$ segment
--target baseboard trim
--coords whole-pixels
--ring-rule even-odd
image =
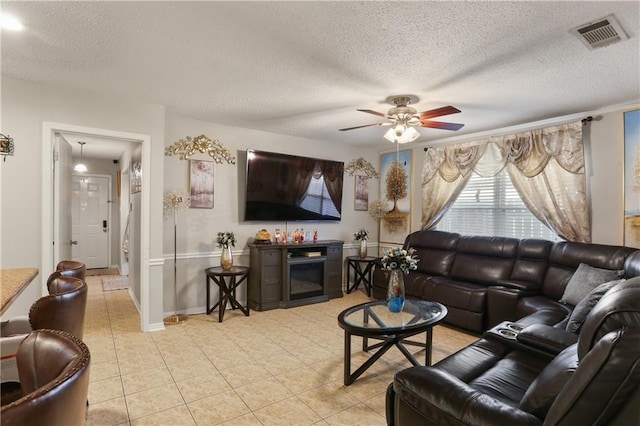
[[[151,323],[153,324],[149,324],[149,332],[154,332],[161,331],[165,330],[165,326],[164,323]]]

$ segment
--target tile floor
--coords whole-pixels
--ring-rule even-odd
[[[139,331],[139,316],[127,290],[102,291],[101,276],[88,276],[89,296],[84,338],[92,353],[87,425],[335,425],[385,425],[384,394],[395,372],[411,365],[396,348],[390,350],[353,384],[347,387],[343,386],[343,331],[337,324],[337,315],[345,308],[369,300],[362,290],[325,303],[296,308],[256,312],[247,317],[236,311],[227,310],[223,323],[217,323],[217,315],[194,315],[184,324],[170,326],[164,331],[145,333]],[[433,362],[476,340],[476,336],[437,325],[434,329]],[[358,342],[353,341],[352,371],[367,358]]]

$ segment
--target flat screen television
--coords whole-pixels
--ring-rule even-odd
[[[245,221],[340,221],[341,211],[343,188],[344,162],[254,150],[247,150],[245,209]]]

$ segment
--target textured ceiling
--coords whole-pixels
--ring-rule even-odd
[[[391,106],[383,102],[389,95],[409,93],[419,96],[418,112],[450,104],[462,109],[462,113],[441,119],[467,124],[455,134],[467,134],[607,107],[640,100],[640,2],[247,2],[2,2],[2,11],[17,15],[26,26],[25,32],[2,34],[1,67],[3,76],[92,90],[165,105],[178,114],[224,124],[341,143],[385,146],[382,127],[340,132],[336,129],[381,121],[377,117],[356,111],[356,107],[386,112]],[[568,30],[614,12],[631,39],[591,52]],[[419,143],[454,136],[452,132],[422,128]]]

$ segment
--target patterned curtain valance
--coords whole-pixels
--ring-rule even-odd
[[[562,125],[491,138],[491,142],[498,145],[506,162],[512,164],[526,177],[532,177],[541,173],[551,158],[554,158],[563,169],[572,174],[584,173],[584,157],[582,139],[582,122],[575,122]]]
[[[422,176],[422,185],[426,184],[438,173],[441,178],[447,182],[455,182],[460,176],[465,177],[472,171],[480,158],[484,155],[487,145],[487,141],[483,142],[475,142],[450,146],[429,148],[425,155],[425,161]]]
[[[578,121],[571,123],[507,135],[451,146],[430,148],[426,150],[422,178],[423,202],[422,229],[432,229],[451,206],[465,185],[471,170],[484,177],[496,175],[506,166],[512,182],[527,208],[540,220],[562,237],[571,241],[591,242],[590,218],[587,200],[584,153],[582,135],[582,123]]]

